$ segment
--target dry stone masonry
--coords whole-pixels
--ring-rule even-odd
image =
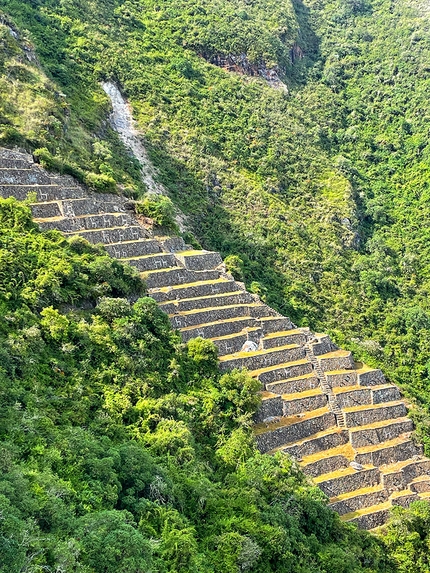
[[[248,292],[226,272],[219,253],[192,250],[179,237],[158,237],[141,225],[123,197],[92,193],[69,177],[53,176],[35,165],[28,154],[0,149],[0,196],[26,199],[31,192],[33,216],[42,229],[58,229],[67,236],[80,235],[92,243],[102,243],[110,255],[136,267],[145,279],[151,296],[169,316],[173,327],[180,330],[184,341],[199,336],[212,340],[218,349],[221,369],[246,368],[262,384],[262,405],[255,419],[255,439],[260,450],[269,454],[280,451],[293,456],[302,468],[329,497],[332,508],[340,514],[343,520],[357,523],[360,527],[371,529],[384,523],[393,504],[406,506],[413,500],[430,498],[430,460],[422,456],[422,449],[411,440],[412,424],[398,389],[386,381],[381,371],[354,362],[351,353],[337,348],[328,336],[297,327]]]

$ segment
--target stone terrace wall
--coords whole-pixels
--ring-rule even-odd
[[[33,163],[31,156],[15,151],[0,149],[0,196],[25,199],[29,193],[34,193],[33,216],[42,229],[58,229],[67,236],[79,235],[94,243],[102,243],[110,255],[136,267],[148,283],[149,293],[169,316],[173,327],[179,329],[184,341],[199,336],[211,339],[218,348],[221,369],[246,367],[262,385],[262,405],[255,418],[255,440],[262,452],[272,453],[282,451],[294,457],[305,471],[330,498],[331,505],[344,519],[369,529],[384,524],[392,504],[408,505],[412,500],[430,498],[430,460],[423,457],[421,448],[410,439],[413,426],[397,388],[386,381],[381,371],[355,363],[350,353],[337,348],[327,336],[299,328],[248,292],[228,274],[218,253],[192,250],[181,238],[158,236],[140,225],[127,198],[92,193],[69,177],[52,176]]]

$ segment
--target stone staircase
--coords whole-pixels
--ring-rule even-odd
[[[430,498],[430,460],[422,456],[422,449],[411,441],[413,426],[397,388],[386,381],[381,371],[354,362],[350,352],[338,349],[328,336],[297,327],[246,290],[228,274],[218,253],[192,250],[180,237],[158,236],[140,223],[127,198],[90,192],[71,178],[49,174],[33,163],[31,156],[15,151],[0,149],[0,196],[25,200],[31,192],[33,216],[43,230],[58,229],[67,236],[79,235],[92,243],[102,243],[110,255],[136,267],[145,279],[151,296],[169,316],[172,326],[180,331],[185,342],[199,335],[212,340],[218,349],[221,369],[247,368],[262,384],[262,404],[255,418],[255,438],[260,451],[270,453],[281,451],[294,457],[302,468],[329,497],[332,508],[338,512],[343,520],[357,523],[362,528],[373,529],[386,521],[391,504],[408,505],[412,500]]]

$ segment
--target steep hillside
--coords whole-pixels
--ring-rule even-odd
[[[392,378],[426,406],[429,361],[427,283],[429,261],[425,241],[426,228],[427,142],[426,112],[429,69],[428,21],[419,2],[381,0],[265,3],[261,2],[224,4],[208,2],[174,4],[148,1],[57,3],[45,0],[37,4],[3,0],[0,5],[23,28],[29,30],[48,74],[60,84],[77,118],[89,121],[103,111],[104,99],[97,81],[112,78],[119,81],[131,101],[163,180],[180,208],[193,219],[194,232],[205,247],[242,257],[244,278],[249,286],[298,323],[331,330],[337,338],[371,363],[382,365]],[[289,90],[274,88],[267,80],[266,70],[273,70]]]
[[[257,382],[242,372],[220,374],[215,348],[210,342],[196,339],[184,346],[153,298],[138,298],[145,286],[134,271],[107,256],[104,250],[78,238],[66,240],[56,231],[40,232],[31,219],[30,207],[13,199],[0,200],[0,399],[2,415],[0,423],[0,572],[5,573],[59,571],[74,573],[149,573],[153,571],[176,573],[286,572],[392,573],[396,569],[378,539],[341,523],[337,515],[326,507],[323,492],[310,485],[289,458],[280,454],[273,457],[258,454],[251,438],[251,417],[258,405]],[[62,181],[59,187],[70,193],[70,181]]]

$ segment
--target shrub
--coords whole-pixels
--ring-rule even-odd
[[[225,258],[224,262],[226,266],[228,272],[232,274],[235,279],[241,281],[244,279],[243,266],[243,261],[239,256],[235,255],[230,255]]]
[[[152,194],[151,196],[147,196],[143,200],[136,203],[136,212],[145,216],[153,220],[156,225],[168,228],[177,231],[177,225],[175,221],[175,210],[172,201],[167,197],[163,195],[156,195]]]

